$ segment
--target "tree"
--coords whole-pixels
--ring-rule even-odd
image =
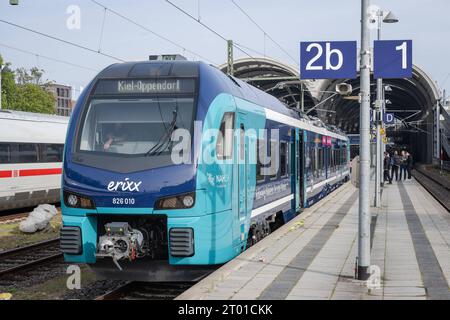
[[[13,100],[15,96],[15,86],[16,88],[14,71],[12,71],[10,67],[12,65],[8,62],[5,62],[0,54],[0,65],[2,81],[1,91],[2,93],[1,97],[2,99],[2,108],[6,109],[13,104]]]
[[[38,85],[42,85],[42,77],[44,73],[44,70],[33,67],[33,69],[32,67],[28,73],[28,70],[24,68],[20,68],[16,69],[15,74],[16,72],[17,83],[21,85],[29,83],[32,83]]]
[[[35,67],[34,67],[30,69],[30,74],[34,83],[38,85],[42,85],[42,77],[44,73],[44,71],[43,69],[39,69]]]
[[[51,93],[47,91],[45,87],[48,82],[43,85],[42,78],[44,71],[34,67],[29,72],[24,68],[20,68],[13,71],[9,62],[4,62],[0,54],[0,65],[2,65],[2,84],[1,88],[2,108],[7,109],[25,111],[29,112],[48,113],[52,114],[55,113],[54,107],[55,99]],[[18,83],[14,82],[16,78]]]
[[[55,113],[54,108],[55,99],[52,94],[44,89],[38,85],[31,83],[27,83],[22,85],[18,85],[16,89],[16,98],[13,105],[11,109],[23,111],[42,113],[47,113],[51,114]]]

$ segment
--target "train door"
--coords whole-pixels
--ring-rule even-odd
[[[325,179],[328,179],[330,176],[330,169],[328,163],[329,163],[329,159],[328,152],[329,148],[327,144],[325,144],[324,148],[323,146],[324,157],[324,161],[325,175]]]
[[[236,128],[239,128],[238,141],[238,161],[237,165],[238,169],[238,176],[237,174],[238,182],[238,217],[239,225],[240,241],[243,241],[245,238],[245,228],[246,216],[249,210],[248,205],[248,185],[249,169],[248,162],[249,158],[248,151],[248,144],[246,140],[245,130],[246,128],[245,122],[246,116],[244,113],[238,112],[236,124]]]
[[[305,139],[303,130],[298,130],[297,148],[296,152],[297,158],[296,174],[298,183],[298,193],[297,191],[299,205],[296,207],[304,207],[305,184],[305,167],[304,169],[305,161],[305,145],[304,141]]]
[[[291,140],[289,153],[290,157],[289,162],[289,167],[291,179],[291,191],[294,196],[292,203],[292,209],[295,214],[299,208],[299,181],[297,171],[298,173],[298,155],[297,151],[298,139],[298,129],[291,129],[291,135],[292,139]]]

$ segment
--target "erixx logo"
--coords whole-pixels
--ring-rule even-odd
[[[128,191],[132,192],[135,191],[139,191],[139,187],[142,183],[142,181],[136,182],[128,180],[130,179],[126,177],[124,181],[111,181],[109,182],[107,187],[108,191]]]

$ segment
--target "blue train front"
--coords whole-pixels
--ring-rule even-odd
[[[238,255],[250,245],[267,235],[272,229],[290,219],[302,208],[324,196],[348,177],[346,138],[321,127],[307,133],[312,125],[300,120],[296,112],[288,109],[276,99],[241,81],[227,76],[215,68],[204,63],[183,61],[161,62],[150,61],[115,64],[102,71],[88,86],[78,100],[69,125],[64,158],[62,198],[63,227],[61,231],[61,247],[67,262],[88,263],[97,272],[105,277],[130,280],[161,281],[195,280]],[[329,159],[329,168],[310,157],[308,134],[322,143],[314,142],[324,150],[322,160]],[[271,163],[277,162],[276,169],[263,176],[257,153],[271,148],[272,144],[277,146],[267,155]],[[335,148],[345,155],[339,164],[331,158]],[[262,136],[261,129],[276,129],[276,136],[270,130]],[[319,165],[325,166],[319,173]]]

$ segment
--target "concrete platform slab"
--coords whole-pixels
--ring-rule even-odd
[[[358,207],[357,190],[349,183],[338,189],[318,203],[307,209],[300,215],[182,294],[178,299],[294,299],[317,300],[328,299],[339,300],[354,299],[358,300],[427,299],[450,299],[450,214],[419,184],[414,180],[387,185],[383,190],[382,204],[380,208],[371,208],[372,216],[371,260],[375,274],[379,273],[379,277],[374,277],[369,283],[353,279],[357,251]],[[299,220],[305,221],[299,228]]]

